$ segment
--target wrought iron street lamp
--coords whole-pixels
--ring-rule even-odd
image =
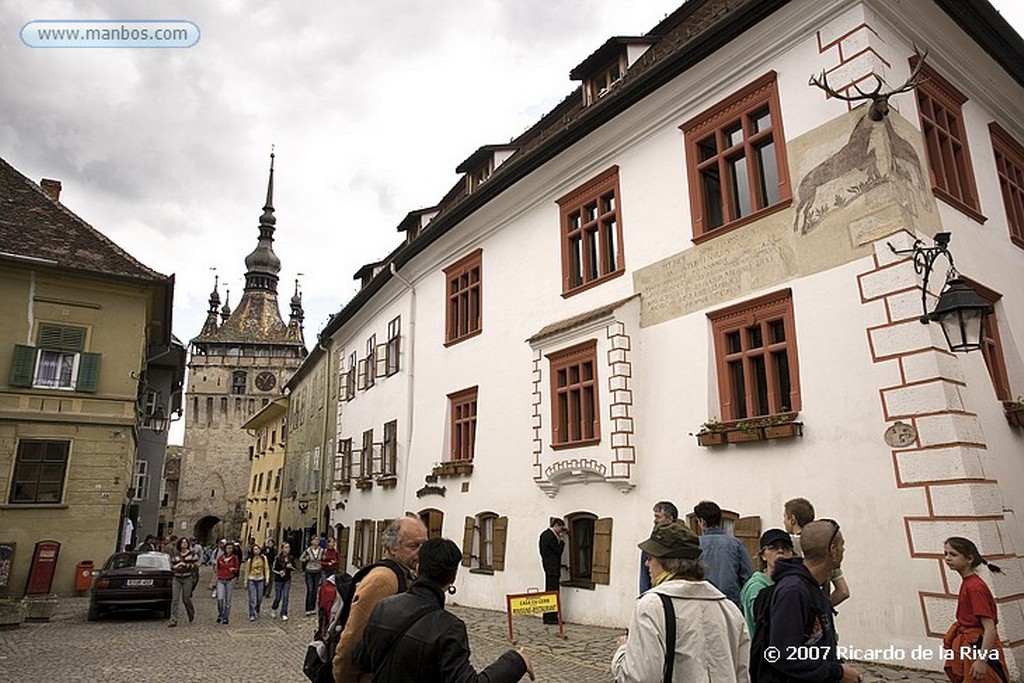
[[[921,323],[939,322],[950,350],[956,353],[964,353],[981,349],[984,317],[993,312],[992,305],[980,297],[960,275],[954,266],[953,257],[948,250],[951,234],[942,231],[934,236],[935,246],[927,247],[921,239],[916,240],[910,249],[898,250],[889,243],[892,252],[899,255],[912,254],[915,272],[923,275]],[[928,284],[936,259],[942,255],[949,264],[945,284],[934,310],[929,312],[927,306]]]
[[[148,425],[153,432],[158,435],[162,433],[167,427],[171,419],[165,414],[164,407],[158,404],[153,411],[147,418]]]

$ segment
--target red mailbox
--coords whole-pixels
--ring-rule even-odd
[[[75,591],[87,591],[91,588],[94,564],[92,560],[83,560],[76,565]]]
[[[31,563],[25,595],[42,594],[47,594],[51,592],[52,583],[55,572],[61,544],[56,541],[49,540],[36,543]]]

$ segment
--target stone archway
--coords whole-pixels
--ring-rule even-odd
[[[194,527],[194,534],[196,539],[204,546],[215,544],[219,539],[217,535],[223,531],[223,525],[222,520],[218,517],[209,515],[201,518],[197,521]]]

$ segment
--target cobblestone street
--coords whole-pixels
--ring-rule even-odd
[[[248,621],[245,591],[235,589],[231,625],[216,624],[216,606],[208,591],[196,589],[197,618],[193,624],[184,621],[176,628],[167,628],[165,620],[148,613],[107,616],[97,622],[86,622],[87,598],[62,598],[54,619],[47,623],[28,623],[17,629],[0,632],[0,667],[5,679],[20,683],[123,682],[207,681],[255,683],[305,681],[300,665],[314,626],[314,618],[302,616],[303,585],[294,583],[291,596],[293,615],[288,622],[270,619],[268,602],[264,602],[263,614],[254,624]],[[518,617],[514,622],[516,640],[533,658],[538,681],[549,683],[609,683],[609,661],[620,630],[567,624],[565,641],[556,636],[557,628],[544,626],[538,618]],[[474,665],[480,669],[508,648],[506,615],[501,612],[450,606],[451,610],[468,623]],[[941,674],[886,667],[864,666],[865,682],[895,681],[935,683],[946,680]],[[201,588],[208,584],[210,571],[204,567]]]

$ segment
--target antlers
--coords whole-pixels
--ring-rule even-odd
[[[915,58],[911,60],[914,65],[911,74],[904,84],[885,93],[880,93],[884,83],[879,76],[875,74],[876,88],[870,92],[865,92],[856,84],[852,84],[853,89],[859,94],[852,96],[841,94],[828,84],[826,73],[824,69],[818,76],[811,76],[808,83],[822,89],[831,97],[846,101],[853,102],[870,99],[872,103],[868,111],[869,118],[874,121],[881,121],[889,113],[888,98],[894,95],[912,90],[923,81],[921,74],[928,52],[927,48],[922,54],[915,44]]]

